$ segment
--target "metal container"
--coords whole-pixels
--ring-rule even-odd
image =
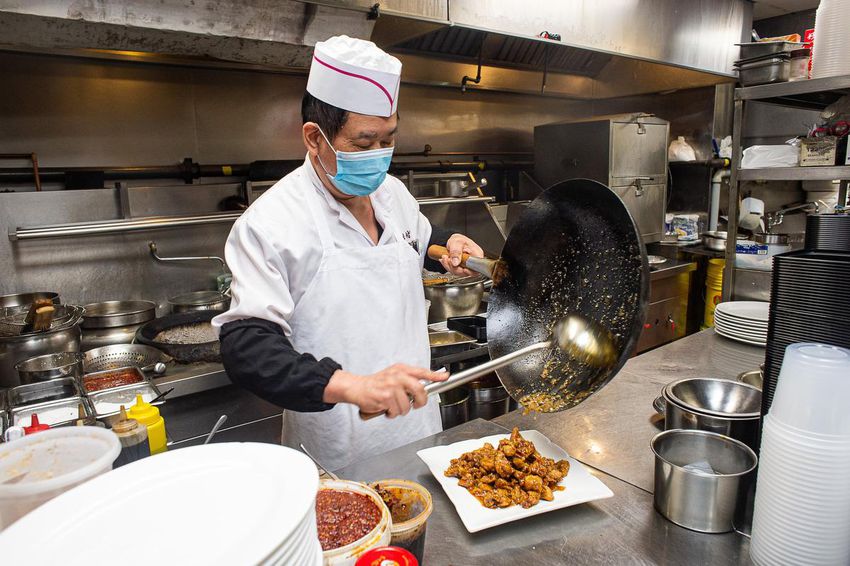
[[[760,233],[753,236],[754,241],[761,244],[776,245],[789,245],[790,241],[790,238],[788,234],[768,234]]]
[[[469,389],[460,387],[440,394],[440,411],[443,430],[446,430],[464,423],[469,420]]]
[[[83,373],[83,355],[78,352],[60,352],[42,355],[27,359],[16,364],[15,368],[22,384],[28,384],[60,378],[68,377],[77,378],[81,377]]]
[[[171,361],[170,357],[154,347],[138,344],[117,344],[89,350],[84,353],[83,367],[85,372],[89,373],[131,366],[136,366],[140,368],[152,365],[158,362],[167,363]]]
[[[6,336],[0,337],[0,387],[13,387],[21,384],[15,365],[19,362],[39,355],[60,352],[75,352],[80,350],[81,340],[81,331],[79,324],[82,314],[82,307],[72,307],[77,309],[77,313],[68,323],[41,333],[35,333],[19,336]]]
[[[708,231],[703,233],[702,237],[704,246],[708,249],[721,252],[726,250],[727,231]]]
[[[145,381],[141,383],[103,390],[89,394],[88,398],[95,416],[110,428],[120,419],[120,404],[124,405],[126,409],[135,404],[135,394],[142,393],[149,402],[160,395],[160,391],[151,381]],[[164,404],[164,398],[151,404],[158,406]],[[107,403],[111,405],[119,405],[119,407],[109,406],[103,406]]]
[[[0,308],[29,305],[35,301],[41,299],[51,300],[55,305],[60,303],[59,293],[42,291],[43,292],[36,292],[12,294],[0,296]]]
[[[196,311],[212,310],[225,311],[229,308],[230,302],[230,298],[223,294],[217,291],[196,291],[168,298],[168,303],[170,304],[172,313],[182,313]]]
[[[763,385],[763,369],[757,369],[744,372],[738,375],[737,380],[741,382],[756,388],[762,391]]]
[[[48,424],[52,427],[71,425],[78,419],[78,407],[82,403],[86,416],[93,416],[92,409],[86,397],[72,397],[66,399],[30,405],[10,410],[9,424],[21,426],[30,424],[30,418],[33,413],[38,413],[41,424]],[[62,414],[63,418],[56,418],[56,413]]]
[[[734,381],[719,379],[697,378],[676,381],[665,387],[660,398],[656,399],[655,407],[657,411],[665,416],[665,430],[684,429],[709,431],[724,435],[743,442],[753,450],[758,450],[759,442],[761,391],[755,387]]]
[[[424,286],[425,298],[431,301],[431,306],[428,318],[429,323],[441,322],[446,320],[450,317],[461,316],[468,316],[478,314],[480,310],[485,288],[485,278],[480,276],[474,276],[449,283]]]
[[[752,42],[735,44],[740,47],[740,56],[741,60],[753,59],[781,53],[789,53],[804,47],[805,43],[785,41],[766,41],[762,42]]]
[[[65,399],[73,397],[80,397],[81,395],[76,379],[72,377],[66,377],[14,387],[8,390],[8,403],[11,408],[15,408]]]
[[[780,57],[773,57],[752,62],[736,64],[739,74],[739,81],[744,86],[750,86],[788,81],[791,74],[791,66],[790,57],[786,56]]]
[[[130,366],[89,373],[85,374],[81,381],[83,392],[89,396],[102,391],[107,391],[132,385],[136,385],[150,381],[138,367]],[[89,381],[114,373],[127,373],[131,374],[135,377],[135,381],[129,383],[101,389],[90,390],[88,386]]]
[[[654,506],[663,516],[675,524],[700,532],[711,533],[722,533],[733,530],[733,519],[740,500],[744,500],[745,478],[755,469],[758,459],[752,449],[737,440],[712,432],[691,430],[669,430],[657,434],[650,443],[655,457]]]
[[[505,414],[509,411],[510,398],[505,388],[501,386],[494,387],[476,388],[474,387],[470,388],[469,417],[469,421],[478,418],[490,420]]]
[[[108,301],[88,304],[84,306],[85,312],[82,323],[83,329],[101,329],[122,327],[141,324],[155,318],[156,304],[150,301]]]
[[[137,329],[146,322],[155,318],[156,304],[149,301],[108,301],[84,305],[85,311],[82,324],[83,331],[82,348],[84,350],[115,344],[127,344],[132,343]]]
[[[470,349],[475,342],[475,339],[457,331],[437,331],[429,330],[428,334],[431,356],[432,360],[464,351]]]

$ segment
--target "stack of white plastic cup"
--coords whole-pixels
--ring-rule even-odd
[[[778,380],[774,400],[764,420],[750,550],[752,561],[759,565],[793,564],[797,565],[850,564],[850,427],[850,350],[821,344],[799,343],[788,346]]]
[[[850,24],[850,0],[821,0],[816,15],[814,43],[812,61],[812,78],[819,78],[844,75],[850,74],[850,32],[848,28]]]

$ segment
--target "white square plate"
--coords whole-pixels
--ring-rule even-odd
[[[589,473],[581,463],[571,457],[560,447],[553,443],[541,433],[535,430],[521,431],[522,436],[533,443],[541,455],[558,460],[564,459],[570,462],[569,474],[558,484],[566,489],[554,492],[554,501],[542,501],[527,510],[518,505],[499,509],[490,509],[485,507],[464,488],[459,486],[457,478],[444,476],[444,472],[449,466],[452,459],[460,457],[464,453],[480,448],[488,441],[496,448],[500,440],[509,438],[510,434],[502,434],[458,442],[447,446],[441,446],[420,450],[417,454],[427,465],[454,505],[466,529],[472,533],[524,518],[591,501],[612,497],[613,493],[604,483]]]

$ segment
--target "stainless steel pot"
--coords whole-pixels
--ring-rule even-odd
[[[89,304],[85,305],[85,313],[82,324],[83,331],[82,344],[82,349],[86,350],[116,344],[132,344],[137,329],[143,324],[155,318],[156,304],[150,301],[135,300],[133,301],[109,301]]]
[[[752,473],[757,464],[757,456],[748,446],[734,439],[708,431],[684,430],[668,430],[655,435],[650,444],[655,456],[654,501],[655,508],[666,518],[676,524],[699,532],[718,533],[732,531],[735,511],[742,500],[748,474]]]
[[[431,302],[428,318],[429,323],[441,322],[455,316],[467,316],[479,313],[485,289],[485,278],[481,276],[474,276],[455,282],[424,286],[425,298]]]
[[[504,387],[500,385],[494,387],[478,388],[470,387],[469,420],[479,418],[486,420],[491,420],[502,415],[506,414],[509,410],[510,397]]]
[[[39,299],[49,299],[55,304],[59,304],[60,302],[59,294],[54,292],[36,292],[12,294],[0,296],[0,308],[28,305]]]
[[[83,312],[82,307],[69,306],[73,311],[73,315],[69,321],[57,327],[41,333],[34,333],[18,336],[0,336],[0,387],[13,387],[21,384],[15,365],[19,362],[39,355],[60,352],[80,352],[81,338],[80,324]]]
[[[725,251],[726,248],[727,232],[723,231],[708,231],[703,233],[703,243],[706,248],[716,251]]]
[[[84,305],[85,312],[82,323],[82,329],[99,329],[123,327],[141,324],[155,318],[156,304],[150,301],[138,300],[130,301],[106,301]]]
[[[664,430],[682,429],[711,431],[741,441],[754,450],[758,449],[759,439],[761,391],[754,387],[738,382],[719,379],[698,378],[681,380],[669,384],[663,389],[661,397],[657,398],[654,404],[656,411],[664,415]]]
[[[18,362],[15,366],[21,384],[28,384],[68,377],[80,379],[83,374],[83,355],[79,352],[59,352],[37,356]]]
[[[226,311],[230,305],[230,298],[222,293],[215,291],[196,291],[169,298],[168,303],[170,304],[172,313],[180,313],[209,310]]]
[[[469,420],[469,390],[463,387],[458,388],[440,394],[440,409],[442,425],[444,430],[463,424]]]

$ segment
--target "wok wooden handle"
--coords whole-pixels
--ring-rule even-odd
[[[427,251],[429,258],[438,261],[444,256],[448,256],[449,252],[446,247],[434,244],[436,245],[430,245]],[[464,252],[461,256],[460,267],[467,267],[467,260],[469,259],[470,255]]]

